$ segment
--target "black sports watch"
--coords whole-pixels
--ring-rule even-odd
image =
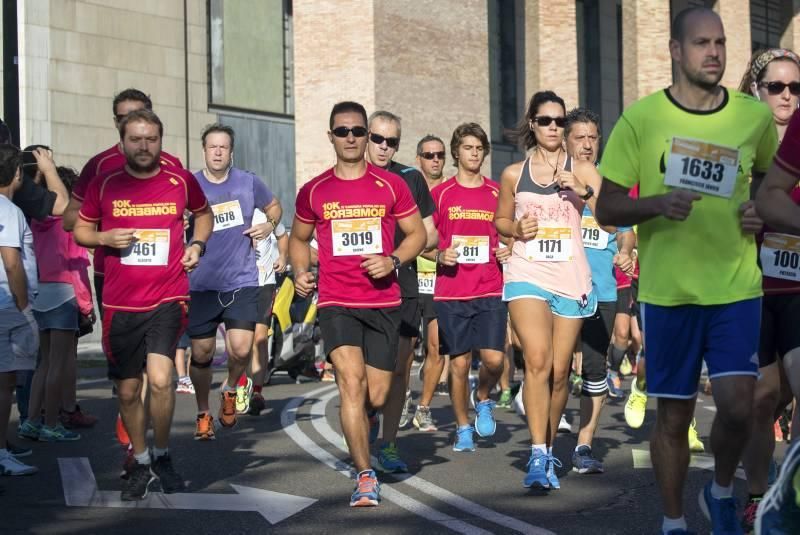
[[[392,261],[394,269],[397,270],[401,267],[401,263],[400,259],[397,256],[391,255],[389,257]]]
[[[594,189],[589,185],[587,185],[586,188],[586,193],[584,196],[580,196],[582,200],[586,201],[592,197],[595,193]]]
[[[204,255],[206,251],[206,242],[199,240],[194,240],[189,244],[190,246],[195,245],[199,245],[200,249],[200,253],[199,255],[200,257],[204,256]]]

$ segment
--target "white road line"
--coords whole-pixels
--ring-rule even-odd
[[[517,532],[532,535],[554,535],[551,531],[538,527],[500,513],[471,501],[419,477],[409,474],[393,474],[394,478],[414,488],[473,516],[484,519]],[[319,397],[319,401],[311,406],[312,425],[329,443],[344,453],[349,453],[345,447],[343,437],[339,434],[329,425],[325,416],[327,404],[334,398],[338,396],[338,390],[334,390]],[[377,460],[373,456],[372,461],[373,465],[377,465]]]
[[[281,413],[281,422],[283,429],[295,443],[319,461],[350,479],[351,475],[350,466],[319,446],[302,431],[297,424],[296,419],[297,410],[306,400],[333,389],[337,389],[336,385],[332,385],[313,390],[300,397],[291,398]],[[464,522],[430,507],[386,485],[381,485],[381,496],[414,514],[443,526],[453,531],[467,535],[491,535],[491,532]]]

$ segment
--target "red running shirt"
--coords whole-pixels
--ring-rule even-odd
[[[467,300],[502,295],[503,279],[501,267],[493,251],[498,247],[499,239],[494,223],[494,217],[499,197],[499,185],[489,178],[483,177],[483,184],[473,188],[462,186],[454,176],[430,191],[436,206],[433,218],[439,234],[439,249],[443,250],[453,245],[459,252],[459,263],[454,266],[438,265],[434,297],[436,301],[455,300]]]
[[[151,310],[164,302],[188,300],[188,278],[181,263],[184,252],[184,211],[199,212],[207,206],[206,198],[196,180],[189,172],[182,169],[162,167],[158,174],[148,179],[137,179],[121,169],[101,175],[90,183],[79,216],[84,220],[96,223],[104,229],[133,228],[138,230],[137,241],[125,250],[105,247],[105,281],[103,295],[103,307],[110,309],[138,312]]]
[[[73,186],[72,197],[79,201],[83,202],[91,180],[98,175],[122,168],[126,163],[126,158],[119,144],[115,145],[91,158],[82,169],[77,183]],[[95,274],[101,276],[104,272],[102,248],[97,248],[93,255],[93,265]],[[160,158],[162,165],[183,168],[180,159],[162,151]]]
[[[296,217],[299,221],[316,226],[319,260],[318,308],[334,306],[350,308],[385,308],[399,306],[401,302],[396,273],[380,279],[372,279],[360,265],[363,261],[362,254],[391,255],[394,250],[394,237],[397,220],[406,218],[418,211],[408,186],[400,177],[367,163],[366,173],[357,179],[347,180],[336,177],[333,167],[302,186],[296,200]]]

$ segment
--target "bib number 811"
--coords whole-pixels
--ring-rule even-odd
[[[364,231],[362,232],[346,232],[341,235],[342,245],[346,247],[351,247],[368,245],[372,245],[373,241],[373,234],[369,231]]]
[[[683,167],[682,171],[684,175],[696,178],[701,178],[705,180],[712,180],[715,182],[721,182],[723,179],[724,165],[720,163],[714,163],[710,161],[697,158],[684,157],[681,160]]]

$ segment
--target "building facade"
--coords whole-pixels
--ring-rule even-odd
[[[292,215],[295,189],[334,163],[327,135],[330,106],[341,100],[358,100],[370,111],[386,108],[403,118],[402,141],[397,161],[413,165],[417,140],[427,134],[439,135],[447,145],[454,127],[463,122],[478,122],[489,132],[493,145],[484,173],[497,178],[504,166],[522,156],[508,135],[524,112],[529,96],[539,89],[554,89],[570,106],[585,105],[601,114],[603,130],[608,133],[624,107],[643,95],[667,86],[672,81],[668,44],[671,15],[688,5],[706,5],[722,16],[728,37],[728,66],[723,83],[736,87],[753,49],[768,46],[800,47],[800,0],[227,0],[3,0],[3,99],[0,115],[12,119],[18,110],[19,144],[44,143],[54,148],[58,161],[79,168],[91,156],[116,141],[111,108],[112,95],[129,86],[149,92],[166,128],[164,148],[180,156],[192,170],[203,167],[200,134],[204,125],[219,120],[237,130],[235,163],[264,177]],[[9,36],[8,28],[17,29],[16,41]]]

